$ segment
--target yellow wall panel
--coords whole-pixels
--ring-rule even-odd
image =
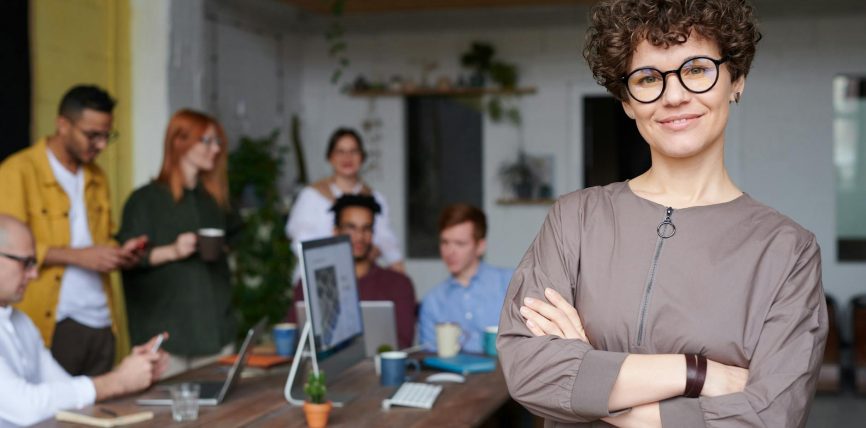
[[[31,26],[31,55],[33,79],[33,114],[32,135],[41,136],[53,133],[59,99],[71,87],[77,84],[95,84],[109,91],[118,101],[114,114],[114,127],[120,132],[120,138],[109,146],[96,160],[104,169],[110,181],[112,206],[115,222],[119,219],[123,203],[132,189],[131,95],[130,14],[129,0],[30,0]],[[118,358],[128,353],[129,345],[122,291],[119,285],[118,276],[114,274],[115,307],[120,309],[116,320],[118,325]]]

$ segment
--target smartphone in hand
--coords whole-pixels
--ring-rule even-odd
[[[165,335],[161,333],[157,338],[156,342],[155,342],[150,351],[152,353],[157,353],[160,348],[164,340]]]

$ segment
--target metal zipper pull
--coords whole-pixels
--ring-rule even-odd
[[[676,227],[671,220],[671,216],[674,210],[671,207],[667,207],[665,219],[661,222],[657,228],[657,233],[660,238],[665,239],[669,238],[675,235],[676,231]]]

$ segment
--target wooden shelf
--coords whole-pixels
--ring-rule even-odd
[[[451,88],[447,89],[429,88],[419,88],[395,91],[391,90],[380,90],[350,91],[346,93],[353,97],[391,97],[414,96],[478,96],[487,94],[502,95],[527,95],[536,93],[537,87],[524,87],[511,89],[493,88],[470,88]]]
[[[556,201],[556,199],[550,198],[533,198],[529,199],[507,198],[500,198],[495,201],[499,205],[536,205],[545,206],[554,204]]]

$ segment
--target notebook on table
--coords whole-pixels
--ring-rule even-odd
[[[59,411],[55,416],[57,421],[108,428],[132,424],[153,419],[154,415],[153,411],[143,411],[127,412],[117,409],[116,407],[108,408],[104,406],[97,406],[79,410]]]
[[[259,336],[266,326],[266,319],[262,319],[253,327],[248,330],[246,337],[239,351],[237,358],[229,371],[225,381],[221,382],[187,380],[183,382],[199,383],[200,387],[199,406],[215,406],[220,404],[238,381],[246,363],[247,357]],[[157,387],[156,390],[135,401],[138,405],[159,406],[167,406],[173,404],[168,387]]]
[[[459,354],[455,356],[446,358],[435,356],[426,357],[422,360],[424,365],[435,369],[458,373],[465,375],[473,373],[482,373],[495,371],[496,365],[496,359],[494,358],[477,355],[463,354]]]

